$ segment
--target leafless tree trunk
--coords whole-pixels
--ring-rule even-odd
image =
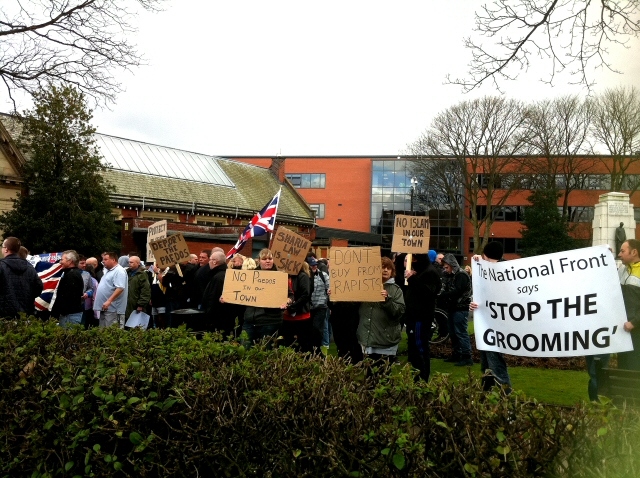
[[[504,175],[518,170],[514,165],[518,160],[512,157],[522,152],[524,143],[522,128],[524,120],[522,103],[498,97],[485,97],[480,99],[462,102],[438,114],[433,121],[431,127],[415,142],[408,146],[412,154],[426,158],[415,162],[413,171],[425,189],[436,191],[465,218],[469,207],[470,222],[473,228],[474,252],[482,251],[490,236],[494,210],[503,206],[511,193],[519,187],[519,175],[511,174],[512,181],[503,181]],[[478,215],[478,205],[486,206],[486,214]],[[484,225],[484,230],[481,238],[481,231]]]
[[[476,14],[476,31],[491,41],[488,46],[470,38],[465,39],[465,46],[471,50],[472,57],[467,78],[455,79],[448,78],[450,83],[461,85],[467,91],[473,90],[487,80],[491,80],[499,89],[499,80],[514,80],[520,73],[528,71],[531,57],[541,58],[550,64],[548,76],[542,80],[552,85],[557,73],[569,68],[577,83],[590,87],[594,82],[588,75],[588,67],[603,67],[613,71],[617,71],[607,58],[608,48],[615,44],[625,45],[640,33],[640,0],[601,0],[597,3],[586,0],[494,0],[490,5],[484,4]]]
[[[73,85],[89,97],[98,102],[112,102],[122,86],[114,79],[111,73],[114,68],[128,69],[140,65],[142,60],[127,36],[136,30],[133,24],[136,6],[149,10],[157,10],[162,0],[24,0],[1,3],[0,12],[0,77],[15,108],[14,93],[21,90],[31,94],[51,84],[66,83]]]
[[[563,193],[563,219],[567,219],[569,197],[572,191],[579,189],[585,184],[587,174],[591,172],[597,161],[595,158],[586,156],[590,151],[589,139],[592,111],[591,102],[582,100],[577,96],[565,96],[556,99],[541,101],[527,108],[525,115],[525,139],[530,157],[525,160],[527,170],[537,178],[536,185],[540,187],[556,188]]]
[[[640,161],[640,91],[634,87],[619,87],[614,89],[609,89],[595,98],[595,103],[592,133],[598,145],[603,146],[609,154],[613,156],[613,161],[609,161],[605,157],[603,163],[611,175],[611,191],[618,191],[628,190],[632,193],[638,189],[639,185],[635,177],[627,174],[630,166]]]

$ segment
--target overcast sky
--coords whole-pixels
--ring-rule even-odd
[[[462,47],[463,39],[472,33],[474,8],[481,2],[465,0],[427,1],[326,0],[322,2],[274,0],[270,1],[167,0],[165,12],[140,15],[138,35],[133,39],[149,63],[130,74],[117,74],[126,89],[109,110],[95,110],[94,122],[99,132],[214,155],[397,155],[426,129],[436,113],[464,99],[497,93],[490,84],[471,94],[463,94],[459,86],[445,84],[445,75],[463,76],[472,54]],[[546,70],[533,68],[516,82],[503,84],[507,96],[529,101],[572,93],[585,93],[581,87],[568,85],[568,78],[559,78],[554,88],[539,82]],[[636,40],[631,50],[612,50],[614,63],[624,72],[624,76],[600,71],[593,74],[600,90],[608,86],[629,85],[640,87],[640,43]]]

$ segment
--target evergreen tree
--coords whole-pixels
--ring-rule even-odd
[[[34,253],[62,251],[68,249],[75,249],[83,253],[92,254],[114,249],[117,229],[113,220],[109,195],[112,188],[104,179],[101,173],[105,170],[93,136],[96,130],[91,126],[92,112],[87,107],[84,95],[73,87],[65,86],[59,87],[52,86],[34,95],[34,107],[19,119],[22,129],[16,142],[27,158],[23,171],[24,185],[23,191],[14,201],[14,209],[0,215],[0,229],[4,229],[4,236],[16,236]]]
[[[528,199],[531,204],[525,211],[524,218],[522,223],[525,228],[520,231],[522,235],[521,244],[525,257],[551,253],[574,249],[579,245],[569,234],[569,224],[562,216],[557,204],[560,193],[556,188],[547,188],[534,191]]]

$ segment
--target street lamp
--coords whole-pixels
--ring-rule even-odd
[[[414,211],[414,200],[415,190],[418,183],[417,179],[414,175],[411,179],[410,201],[410,209],[412,215]]]

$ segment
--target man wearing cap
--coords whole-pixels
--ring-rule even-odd
[[[315,347],[321,347],[325,328],[327,325],[327,317],[329,296],[331,292],[330,287],[329,275],[319,269],[318,262],[315,257],[311,256],[307,258],[311,271],[311,320],[315,333],[315,335],[312,341]]]
[[[484,375],[482,379],[483,387],[485,391],[490,389],[496,382],[505,386],[508,394],[511,390],[511,383],[504,357],[502,353],[490,351],[480,351],[481,363],[481,369]],[[481,258],[489,262],[499,262],[503,261],[503,247],[501,243],[494,241],[488,243],[484,248],[482,255],[474,255],[473,260],[477,262]],[[473,311],[478,308],[477,302],[471,302],[469,309]]]

